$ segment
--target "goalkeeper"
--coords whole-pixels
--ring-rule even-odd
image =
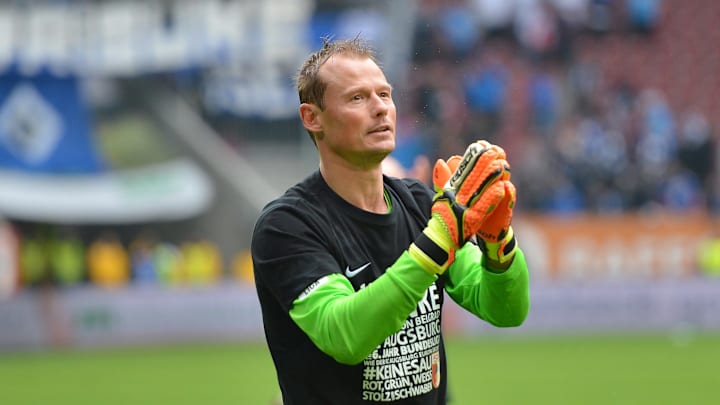
[[[510,223],[516,196],[504,150],[482,140],[469,145],[464,155],[436,162],[433,174],[435,191],[417,180],[383,176],[381,162],[395,147],[396,111],[391,88],[371,49],[361,38],[333,41],[325,39],[323,47],[308,57],[296,77],[300,99],[299,116],[319,152],[319,169],[266,206],[255,225],[251,247],[258,298],[261,305],[266,338],[274,362],[284,404],[363,404],[368,403],[445,404],[447,395],[446,359],[441,330],[441,312],[446,294],[464,308],[494,326],[509,327],[521,325],[529,309],[528,268]]]

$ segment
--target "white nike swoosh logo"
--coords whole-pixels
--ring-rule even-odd
[[[351,278],[355,276],[371,265],[371,262],[369,262],[358,268],[351,270],[349,264],[346,268],[345,271],[345,275],[349,278]]]

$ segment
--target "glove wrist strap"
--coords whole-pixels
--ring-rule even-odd
[[[435,274],[441,274],[454,262],[455,256],[455,248],[449,236],[443,235],[444,231],[439,231],[435,228],[438,226],[436,218],[431,218],[428,225],[425,229],[416,239],[409,249],[410,255],[426,270]]]
[[[509,267],[513,260],[517,249],[517,243],[511,226],[503,239],[497,243],[489,242],[481,239],[479,245],[486,259],[488,266],[494,269],[505,270]]]

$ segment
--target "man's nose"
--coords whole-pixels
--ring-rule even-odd
[[[391,101],[384,98],[379,95],[375,94],[372,98],[373,110],[375,115],[379,116],[386,115],[390,107]]]

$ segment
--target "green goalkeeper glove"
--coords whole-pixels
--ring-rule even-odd
[[[505,154],[502,149],[485,141],[478,141],[469,146],[462,158],[452,157],[448,161],[438,160],[435,166],[433,176],[436,190],[431,217],[426,228],[410,247],[409,254],[427,270],[436,274],[442,274],[454,261],[455,251],[461,247],[479,231],[481,225],[503,199],[504,195],[486,192],[495,183],[509,178],[509,166],[504,158]],[[449,179],[441,185],[437,180],[444,177]],[[445,176],[451,170],[453,176]]]

